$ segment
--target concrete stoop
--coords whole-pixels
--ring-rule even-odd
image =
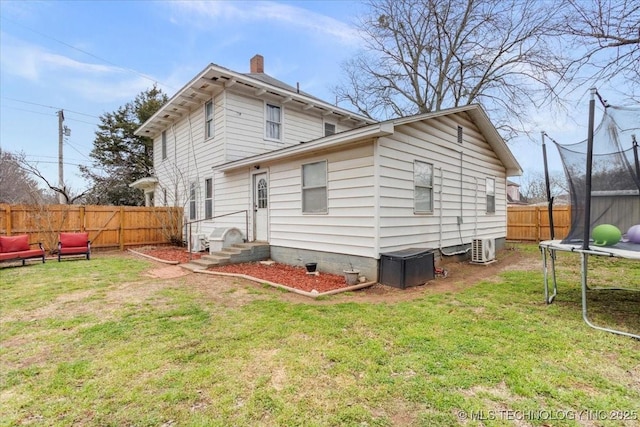
[[[184,264],[180,264],[180,267],[193,271],[198,270],[205,270],[210,267],[215,266],[230,264],[265,260],[270,258],[270,245],[263,243],[238,243],[219,251],[213,252],[207,255],[203,255],[200,259],[191,261]]]

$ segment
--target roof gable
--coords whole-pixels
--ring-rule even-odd
[[[227,171],[253,165],[261,162],[280,159],[294,154],[300,154],[351,143],[366,138],[390,135],[394,133],[395,127],[420,121],[426,121],[441,116],[465,113],[469,115],[506,169],[507,176],[518,176],[522,174],[522,169],[505,142],[493,125],[479,103],[465,106],[389,120],[346,131],[333,135],[271,152],[242,159],[214,167],[214,170]]]
[[[283,104],[297,104],[306,110],[317,109],[324,115],[335,115],[342,120],[351,120],[358,124],[368,124],[376,122],[371,119],[334,105],[301,91],[265,73],[239,73],[218,65],[211,63],[169,99],[167,103],[135,131],[135,135],[154,137],[173,123],[189,114],[207,100],[227,89],[243,91],[252,96],[259,98],[266,94],[280,98]]]

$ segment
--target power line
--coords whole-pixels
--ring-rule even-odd
[[[24,109],[16,107],[10,106],[2,105],[2,108],[6,108],[15,110],[20,111],[28,112],[42,115],[51,116],[53,115],[49,113],[45,113],[33,110]],[[65,120],[77,122],[86,124],[94,126],[98,126],[98,124],[67,117],[66,116]],[[67,111],[69,110],[65,110],[63,111]]]
[[[92,53],[77,47],[34,29],[33,29],[22,24],[7,18],[3,16],[0,16],[0,19],[10,22],[42,36],[50,39],[63,45],[111,65],[118,68],[135,74],[156,84],[160,84],[170,89],[175,90],[175,89],[168,85],[160,82],[156,79],[130,68],[123,67],[115,63],[100,57]]]
[[[100,119],[100,117],[92,115],[85,113],[79,112],[61,107],[48,106],[48,105],[41,104],[29,101],[22,100],[3,96],[2,99],[5,99],[23,103],[28,104],[34,105],[46,108],[48,108],[56,110],[63,110],[66,112],[70,112],[72,113],[90,117]]]

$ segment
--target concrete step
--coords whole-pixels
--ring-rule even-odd
[[[200,259],[192,260],[188,263],[184,264],[180,264],[180,266],[191,271],[206,269],[213,266],[234,263],[239,263],[250,262],[269,259],[270,255],[270,248],[268,244],[264,243],[257,243],[239,243],[207,255],[203,255]]]

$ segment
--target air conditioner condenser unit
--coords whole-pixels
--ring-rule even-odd
[[[471,254],[471,262],[485,264],[490,263],[495,261],[495,240],[486,238],[484,239],[473,239],[472,243]]]

